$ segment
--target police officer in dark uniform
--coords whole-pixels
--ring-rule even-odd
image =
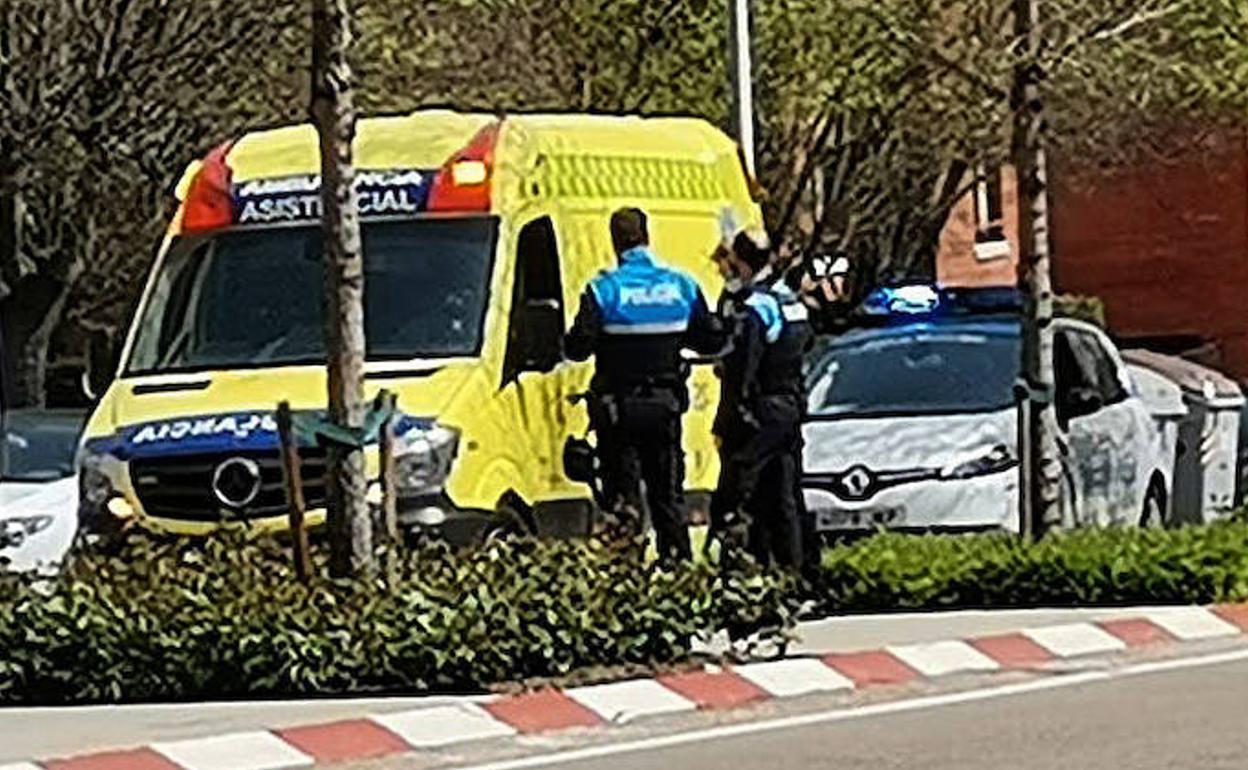
[[[757,560],[798,570],[803,562],[799,493],[801,416],[804,412],[802,358],[811,337],[800,300],[790,291],[779,292],[769,265],[770,250],[754,236],[741,232],[727,251],[716,255],[730,265],[739,285],[720,304],[730,315],[730,338],[721,363],[722,395],[714,429],[720,443],[721,477],[711,503],[712,528],[722,537],[746,544]]]
[[[804,302],[800,291],[801,269],[789,271],[769,287],[779,304],[785,325],[781,337],[764,366],[775,367],[769,374],[777,383],[776,389],[796,397],[800,406],[798,426],[786,456],[778,459],[762,473],[763,482],[747,509],[755,521],[764,520],[754,509],[757,504],[776,499],[778,495],[791,494],[797,515],[801,546],[801,558],[796,566],[800,568],[817,567],[819,546],[815,522],[806,507],[801,487],[802,459],[804,447],[800,418],[805,414],[806,396],[804,369],[804,359],[814,343],[814,325],[809,308]]]
[[[598,439],[598,451],[603,467],[604,496],[610,512],[620,519],[639,521],[644,500],[654,527],[661,562],[668,564],[690,558],[690,540],[682,509],[683,455],[681,444],[681,416],[688,407],[687,368],[680,351],[687,347],[705,355],[717,351],[724,341],[720,323],[710,311],[699,285],[688,275],[660,264],[650,249],[646,215],[640,209],[628,208],[613,213],[609,224],[619,265],[594,277],[584,292],[576,319],[564,342],[567,354],[574,361],[596,356],[595,374],[591,385],[590,418]]]

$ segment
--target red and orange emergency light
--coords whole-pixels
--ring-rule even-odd
[[[501,121],[495,121],[482,128],[467,144],[438,169],[431,171],[415,169],[390,171],[389,175],[409,188],[402,198],[406,205],[402,210],[410,211],[414,206],[425,212],[452,213],[488,212],[491,207],[494,156],[501,129]],[[181,225],[184,232],[206,232],[243,224],[244,202],[228,161],[233,142],[226,142],[212,149],[205,157],[187,189]],[[315,207],[268,205],[265,211],[278,211],[270,220],[297,221],[314,219]],[[283,203],[274,197],[300,195],[306,200],[309,195],[306,189],[320,187],[317,177],[308,177],[303,185],[295,185],[295,191],[279,189],[256,194],[272,204]],[[371,173],[372,184],[384,186],[388,183]],[[369,177],[371,172],[359,172],[359,177]],[[362,186],[357,177],[357,195]]]

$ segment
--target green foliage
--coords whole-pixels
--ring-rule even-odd
[[[404,553],[392,579],[302,585],[296,581],[281,543],[225,536],[200,543],[133,543],[120,556],[80,555],[61,578],[41,585],[6,575],[0,583],[0,704],[199,699],[246,696],[465,690],[534,677],[558,677],[590,666],[657,665],[687,657],[692,637],[717,630],[730,618],[784,626],[783,581],[758,571],[722,581],[714,567],[703,564],[672,573],[651,574],[636,565],[633,552],[591,543],[510,542],[462,555],[433,547]]]
[[[534,678],[567,677],[591,669],[653,668],[686,659],[693,638],[727,627],[787,627],[794,585],[780,576],[752,569],[723,579],[712,564],[693,565],[671,574],[639,569],[632,553],[594,543],[505,542],[468,554],[430,547],[403,554],[392,578],[298,584],[281,542],[225,536],[200,543],[133,543],[120,555],[81,554],[63,575],[47,583],[3,575],[0,584],[0,704],[33,704],[471,690]],[[1055,534],[1033,544],[1008,535],[912,536],[888,533],[826,550],[812,588],[827,611],[839,613],[1001,607],[1197,604],[1248,599],[1248,522],[1239,518],[1219,524],[1179,529],[1088,529]]]
[[[1239,521],[1173,530],[1147,529],[1088,529],[1054,534],[1034,544],[1006,535],[949,537],[882,534],[854,545],[825,550],[817,592],[829,609],[840,612],[997,607],[1082,606],[1142,604],[1197,604],[1248,599],[1248,524]]]
[[[1101,328],[1106,328],[1106,323],[1104,303],[1099,297],[1082,295],[1063,294],[1054,296],[1054,306],[1055,314],[1065,317],[1072,318],[1090,323]]]
[[[0,61],[10,68],[0,80],[0,197],[20,191],[26,207],[22,251],[7,256],[0,241],[0,290],[30,326],[66,321],[84,330],[123,325],[171,209],[169,194],[187,161],[216,143],[252,129],[305,118],[310,16],[301,5],[238,0],[173,3],[157,0],[0,0]],[[948,210],[967,189],[975,168],[991,168],[1009,156],[1009,83],[1016,64],[1007,0],[755,0],[753,25],[761,180],[771,193],[767,213],[777,240],[789,245],[843,249],[859,260],[867,279],[928,275]],[[483,110],[560,110],[697,114],[728,127],[727,3],[709,0],[360,0],[354,3],[356,102],[363,113],[404,111],[431,104]],[[1248,98],[1248,15],[1242,0],[1049,0],[1042,4],[1048,141],[1056,156],[1120,158],[1161,138],[1198,139],[1201,128],[1242,117]],[[27,285],[48,276],[72,292],[67,303],[35,302]]]

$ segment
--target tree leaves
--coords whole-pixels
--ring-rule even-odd
[[[15,186],[30,207],[25,252],[0,267],[0,282],[14,288],[33,268],[75,283],[66,318],[82,327],[115,327],[123,323],[170,213],[170,191],[187,161],[211,145],[254,128],[302,120],[306,110],[309,21],[304,4],[255,0],[0,0],[0,194]],[[771,225],[786,224],[777,239],[791,246],[848,250],[871,279],[931,273],[940,227],[976,168],[991,168],[1008,157],[1008,82],[1016,58],[1005,0],[755,0],[754,43],[762,181],[771,192],[766,209]],[[728,126],[726,3],[694,0],[356,0],[354,67],[361,113],[399,112],[432,105],[492,111],[554,110],[695,114]],[[1054,151],[1116,162],[1166,150],[1153,136],[1175,137],[1174,125],[1241,120],[1248,103],[1248,6],[1238,0],[1049,0],[1044,3],[1046,98]],[[816,141],[829,121],[843,129]]]

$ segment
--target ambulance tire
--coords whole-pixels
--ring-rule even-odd
[[[538,537],[563,540],[586,538],[590,534],[598,512],[592,500],[571,499],[540,503],[535,507],[534,516]]]
[[[484,529],[481,542],[486,545],[509,539],[533,535],[537,531],[531,508],[513,492],[508,492],[499,502],[490,522]]]

